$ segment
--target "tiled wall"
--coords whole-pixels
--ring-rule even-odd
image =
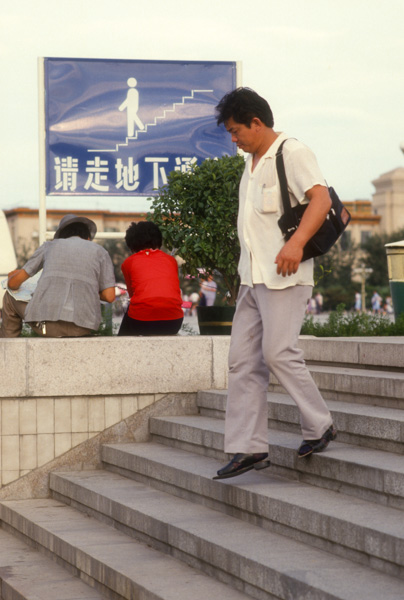
[[[142,394],[127,396],[98,396],[43,398],[13,399],[0,399],[0,487],[12,482],[32,470],[63,454],[74,447],[158,400],[162,394]]]
[[[0,391],[0,487],[15,481],[20,477],[46,464],[168,394],[192,394],[201,389],[225,389],[227,382],[227,363],[229,336],[220,336],[108,337],[94,337],[85,338],[21,338],[0,340],[0,380],[2,384]]]

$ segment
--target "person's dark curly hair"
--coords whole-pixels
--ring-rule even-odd
[[[129,249],[134,253],[146,249],[160,249],[162,245],[162,235],[158,226],[150,221],[141,221],[137,223],[132,222],[129,228],[126,230],[125,241]]]
[[[59,239],[66,239],[75,236],[77,236],[85,240],[91,239],[91,236],[89,228],[85,223],[79,222],[73,222],[62,229],[59,234]]]
[[[244,87],[240,87],[225,95],[220,101],[215,109],[217,114],[217,124],[225,123],[228,119],[233,118],[235,122],[243,124],[250,128],[252,118],[257,117],[268,127],[272,128],[274,125],[274,120],[272,111],[267,101],[250,88]]]

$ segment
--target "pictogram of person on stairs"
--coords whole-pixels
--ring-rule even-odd
[[[125,101],[119,106],[119,110],[122,111],[126,109],[127,113],[127,137],[134,137],[135,129],[135,125],[141,130],[145,129],[143,123],[137,114],[139,109],[139,93],[136,88],[137,82],[136,78],[131,77],[126,81],[129,87]]]

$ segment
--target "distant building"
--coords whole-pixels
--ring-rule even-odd
[[[346,233],[347,237],[354,245],[362,246],[371,235],[376,234],[385,234],[390,235],[396,231],[404,228],[404,167],[399,167],[380,176],[372,182],[375,188],[375,192],[372,196],[372,201],[368,200],[342,201],[353,217]]]
[[[373,196],[373,210],[374,214],[380,216],[380,232],[385,233],[389,235],[400,229],[404,229],[404,167],[399,167],[382,175],[372,182],[376,190]]]
[[[343,201],[344,205],[350,213],[352,218],[345,235],[346,243],[348,241],[357,246],[362,246],[370,236],[376,233],[380,233],[381,216],[374,214],[372,201],[368,200],[356,200],[354,201]]]

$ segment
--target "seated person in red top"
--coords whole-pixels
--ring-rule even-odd
[[[121,267],[125,280],[130,298],[130,303],[127,311],[123,318],[118,334],[120,336],[155,335],[173,335],[179,332],[183,320],[182,301],[178,275],[178,268],[176,259],[160,250],[162,243],[162,235],[159,228],[152,222],[143,221],[138,223],[132,223],[127,230],[125,238],[126,244],[133,253],[123,263]]]

